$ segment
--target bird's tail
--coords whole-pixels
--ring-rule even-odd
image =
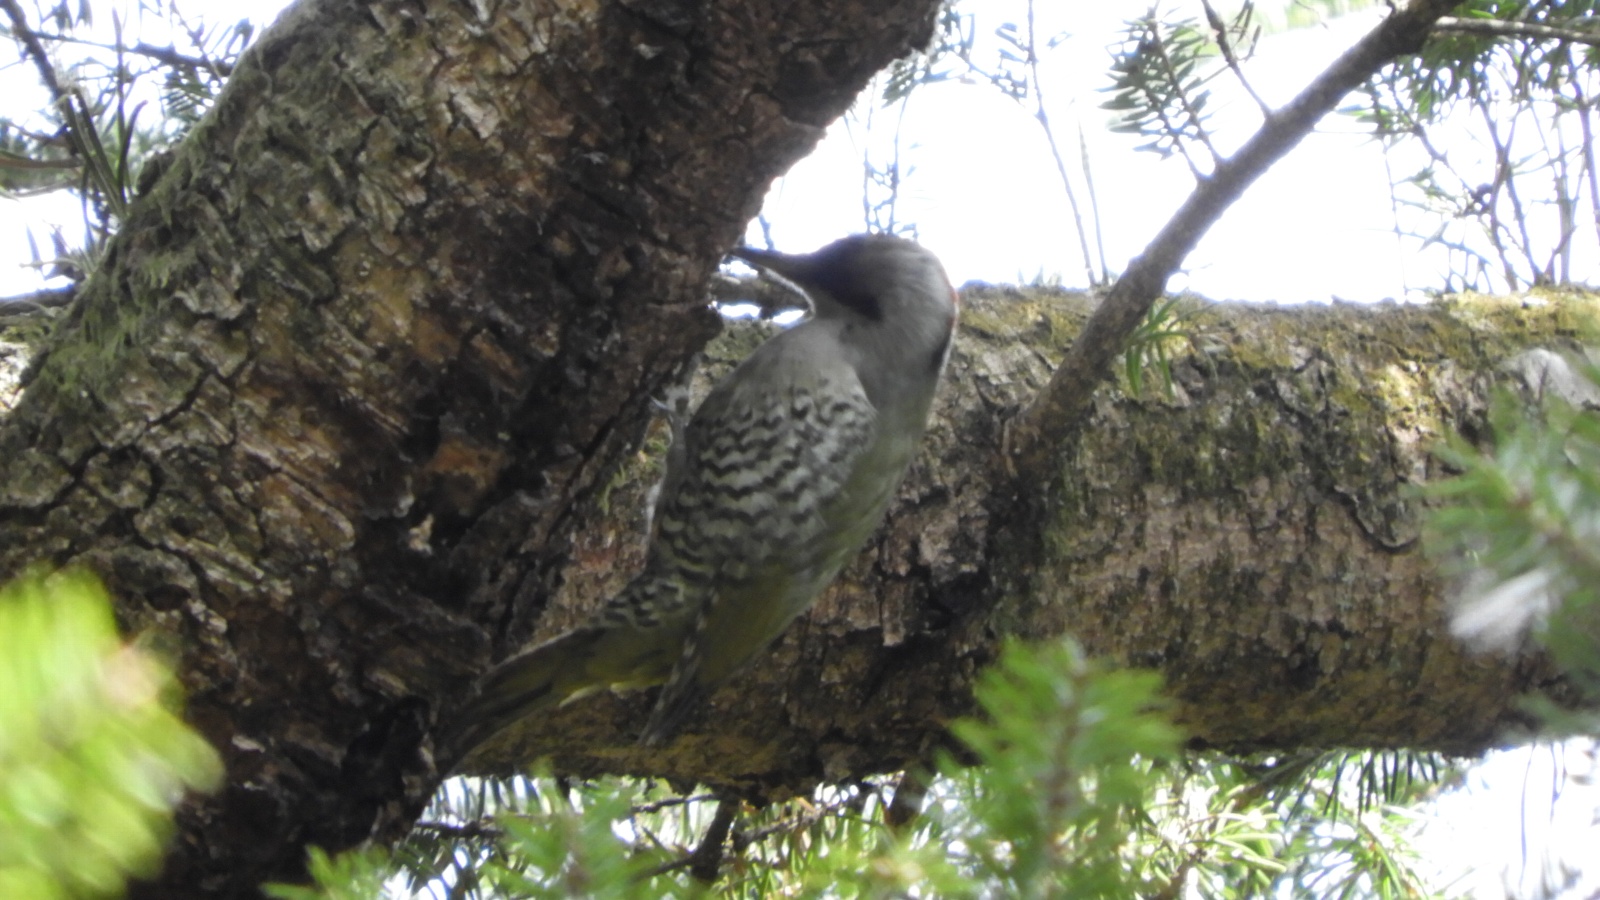
[[[485,675],[476,694],[457,717],[456,738],[453,743],[463,755],[514,722],[543,709],[554,707],[592,685],[586,673],[595,645],[607,632],[601,628],[579,628],[528,649],[502,662]]]

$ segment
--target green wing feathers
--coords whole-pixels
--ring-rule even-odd
[[[464,724],[459,743],[463,749],[471,747],[528,714],[557,705],[585,689],[584,672],[605,632],[598,628],[585,628],[572,631],[523,652],[496,666],[484,679],[477,693],[458,718]]]

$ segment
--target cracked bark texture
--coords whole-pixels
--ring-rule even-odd
[[[252,896],[261,880],[297,877],[308,842],[334,849],[401,834],[440,778],[430,732],[436,712],[461,696],[488,661],[521,642],[562,572],[574,522],[648,424],[647,400],[718,327],[702,300],[708,275],[754,213],[770,180],[810,149],[874,71],[931,35],[933,0],[788,4],[729,1],[304,0],[263,36],[149,194],[139,199],[0,434],[0,559],[8,573],[36,560],[92,566],[120,599],[122,625],[171,650],[189,693],[189,717],[225,756],[228,786],[182,810],[180,839],[159,882],[136,887],[137,897]]]
[[[189,716],[225,757],[228,786],[183,808],[180,839],[162,879],[134,890],[145,897],[252,896],[260,880],[296,877],[307,842],[333,849],[401,834],[453,759],[440,726],[486,666],[533,637],[571,623],[634,570],[642,543],[642,494],[652,475],[649,403],[717,326],[702,302],[707,277],[776,174],[811,147],[873,71],[931,33],[932,2],[477,2],[302,2],[249,53],[222,98],[132,213],[0,432],[0,561],[9,573],[34,560],[91,565],[118,595],[123,626],[170,650],[190,694]],[[973,292],[937,426],[885,529],[829,595],[671,747],[649,754],[633,746],[649,695],[590,697],[483,749],[464,768],[495,771],[548,752],[562,772],[647,772],[773,796],[919,759],[967,703],[969,681],[1003,634],[1077,634],[1093,650],[1166,671],[1197,743],[1239,749],[1365,744],[1476,750],[1517,724],[1513,695],[1550,681],[1539,661],[1466,658],[1441,631],[1441,590],[1415,548],[1416,509],[1403,487],[1434,474],[1424,446],[1453,427],[1477,428],[1487,387],[1524,347],[1569,347],[1593,303],[1213,311],[1200,352],[1180,363],[1177,400],[1100,390],[1082,442],[1056,451],[1066,487],[1042,501],[1017,491],[999,461],[1004,426],[1027,404],[1083,318],[1069,300]],[[737,357],[750,336],[736,333],[716,352]]]

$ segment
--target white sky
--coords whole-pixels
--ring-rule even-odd
[[[944,83],[912,101],[904,131],[917,146],[901,153],[917,169],[908,179],[899,218],[917,223],[919,239],[941,256],[955,281],[1011,282],[1058,274],[1065,285],[1084,285],[1083,268],[1067,201],[1043,134],[1030,112],[983,83]],[[1266,175],[1202,242],[1171,289],[1191,289],[1218,299],[1280,300],[1377,299],[1404,295],[1402,255],[1390,228],[1387,182],[1379,149],[1350,124],[1331,119],[1290,157]],[[1132,151],[1141,140],[1107,131],[1110,114],[1099,108],[1111,43],[1122,20],[1147,8],[1140,2],[1041,3],[1038,32],[1046,36],[1071,27],[1074,37],[1051,52],[1044,73],[1050,115],[1074,176],[1081,168],[1076,152],[1081,124],[1095,177],[1111,269],[1119,270],[1139,252],[1194,184],[1182,160]],[[767,208],[776,243],[806,249],[862,227],[859,156],[843,126],[835,125],[827,142],[776,186]],[[1369,26],[1375,16],[1363,15],[1276,36],[1263,45],[1253,82],[1268,103],[1281,103]],[[1255,126],[1255,106],[1245,97],[1228,97],[1212,121],[1225,152],[1242,141]],[[992,1],[976,7],[990,24],[980,36],[1002,21],[1021,21],[1020,3]],[[1240,93],[1226,80],[1217,86],[1230,96]]]
[[[1284,301],[1401,298],[1435,286],[1442,261],[1396,239],[1384,157],[1352,121],[1333,118],[1258,183],[1207,236],[1169,289],[1189,289],[1217,299]],[[1069,287],[1086,284],[1064,193],[1041,132],[1030,113],[982,83],[948,83],[925,88],[910,105],[903,131],[902,166],[910,166],[896,218],[916,223],[919,239],[940,255],[955,281],[1015,282],[1054,276]],[[1461,896],[1500,896],[1504,884],[1522,891],[1535,885],[1541,846],[1590,869],[1587,891],[1600,887],[1600,866],[1590,862],[1600,838],[1594,815],[1600,804],[1593,757],[1569,750],[1566,760],[1579,776],[1562,777],[1548,748],[1497,753],[1473,770],[1468,786],[1435,802],[1418,844]],[[1042,0],[1038,30],[1045,37],[1070,28],[1075,36],[1047,54],[1044,67],[1050,115],[1076,178],[1078,130],[1081,125],[1095,176],[1110,268],[1122,269],[1188,193],[1193,181],[1182,161],[1131,151],[1137,140],[1106,131],[1109,114],[1099,108],[1111,43],[1123,19],[1143,13],[1150,0],[1065,3]],[[764,214],[781,249],[806,250],[863,228],[860,150],[843,124],[835,126],[822,146],[775,185]],[[1255,88],[1273,106],[1285,101],[1377,20],[1376,8],[1317,26],[1270,35],[1248,70]],[[58,198],[0,199],[0,255],[0,296],[21,293],[40,284],[28,261],[26,229],[47,253],[50,223],[81,234],[77,204]],[[1225,152],[1238,144],[1256,125],[1255,107],[1226,79],[1218,84],[1219,108],[1211,123]],[[229,24],[245,16],[264,25],[285,0],[189,0],[185,12]],[[0,69],[0,80],[16,110],[44,105],[31,67]],[[987,37],[1001,21],[1023,22],[1021,0],[988,0],[967,5],[983,16],[978,33]],[[1584,245],[1577,275],[1593,278],[1596,251]],[[1166,3],[1198,16],[1198,3]],[[164,45],[168,38],[148,32],[144,39]],[[1524,862],[1524,837],[1534,860]]]

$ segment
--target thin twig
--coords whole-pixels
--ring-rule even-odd
[[[181,68],[204,69],[210,72],[219,79],[230,77],[235,67],[232,63],[207,57],[196,57],[181,53],[174,48],[161,48],[142,41],[128,49],[134,53],[147,57],[169,66]]]
[[[1574,104],[1578,114],[1582,137],[1583,170],[1587,177],[1588,188],[1597,239],[1600,239],[1600,167],[1597,167],[1594,145],[1595,137],[1592,122],[1594,100],[1588,97],[1575,78],[1570,82],[1574,87],[1575,99]],[[1575,64],[1569,56],[1568,63],[1569,73],[1574,75]]]
[[[741,847],[748,847],[756,844],[775,834],[788,834],[814,825],[826,816],[835,813],[837,809],[831,807],[809,807],[799,814],[774,822],[738,836],[737,844]]]
[[[1229,38],[1229,26],[1208,0],[1202,0],[1202,4],[1208,23],[1212,29],[1219,49],[1228,67],[1242,87],[1255,102],[1265,118],[1271,115],[1271,108],[1257,93],[1242,71],[1240,62]],[[1241,12],[1241,18],[1246,14]]]
[[[36,159],[0,150],[0,169],[31,171],[52,170],[77,170],[81,165],[78,161],[66,160]]]
[[[1162,73],[1170,85],[1181,106],[1183,114],[1198,141],[1205,147],[1211,158],[1213,172],[1222,164],[1222,156],[1212,142],[1201,113],[1190,96],[1165,42],[1160,36],[1159,24],[1152,22],[1151,40],[1162,67]],[[1197,180],[1203,180],[1206,176],[1189,156],[1180,138],[1185,130],[1167,120],[1163,110],[1163,124],[1189,162],[1191,170]]]
[[[1097,287],[1102,283],[1094,269],[1090,253],[1084,221],[1075,191],[1072,185],[1046,109],[1042,81],[1039,74],[1039,56],[1037,49],[1034,0],[1028,0],[1026,9],[1027,19],[1027,54],[1026,63],[1029,74],[1030,88],[1035,101],[1035,118],[1043,129],[1067,196],[1077,230],[1083,262],[1090,286]]]
[[[1496,168],[1493,194],[1490,201],[1494,227],[1503,228],[1509,233],[1511,229],[1500,222],[1497,204],[1493,198],[1503,189],[1512,206],[1513,216],[1519,235],[1513,238],[1530,268],[1530,284],[1536,279],[1539,268],[1527,226],[1527,217],[1515,185],[1515,169],[1509,153],[1515,138],[1517,122],[1513,117],[1508,124],[1510,132],[1503,141],[1495,118],[1486,105],[1480,108],[1494,148]],[[1504,261],[1509,290],[1517,290],[1517,280],[1513,263],[1508,253]]]
[[[1576,231],[1576,210],[1577,198],[1571,185],[1572,181],[1570,153],[1566,144],[1565,129],[1554,127],[1553,134],[1556,150],[1551,159],[1554,200],[1560,225],[1559,239],[1548,260],[1546,274],[1552,283],[1570,283],[1571,261],[1572,239]],[[1543,125],[1535,121],[1548,153],[1552,135],[1547,133]],[[1559,274],[1555,268],[1559,261]]]
[[[32,60],[52,98],[52,104],[61,116],[67,141],[73,153],[84,162],[80,180],[83,187],[86,223],[94,231],[104,234],[105,228],[88,222],[88,198],[93,195],[108,207],[113,215],[120,217],[125,214],[125,198],[118,188],[117,178],[95,131],[94,117],[87,102],[76,88],[68,89],[62,85],[39,35],[29,23],[17,0],[0,0],[0,7],[11,21],[13,37],[22,43],[25,56]],[[100,188],[97,195],[89,189],[97,183]],[[125,94],[119,82],[119,99]],[[119,120],[119,124],[126,125],[126,120]]]
[[[1100,278],[1098,282],[1091,278],[1091,286],[1097,286],[1111,282],[1110,269],[1106,258],[1103,226],[1093,174],[1091,168],[1090,157],[1085,131],[1080,120],[1078,128],[1080,149],[1080,158],[1085,179],[1090,204],[1097,256],[1100,268]]]
[[[62,44],[71,44],[104,50],[119,51],[145,57],[169,67],[205,70],[221,78],[231,75],[234,67],[232,63],[216,60],[203,56],[191,56],[178,51],[173,47],[161,47],[142,41],[130,47],[118,47],[101,42],[58,33],[41,31],[35,33],[38,38]]]
[[[658,812],[663,809],[716,799],[714,794],[700,794],[698,795],[674,797],[639,805],[633,806],[630,811],[633,816]]]
[[[504,831],[489,821],[481,820],[457,824],[434,821],[419,821],[413,826],[413,830],[420,830],[455,839],[468,839],[483,838],[498,839],[504,836]]]
[[[635,878],[636,882],[645,882],[658,876],[688,867],[693,863],[695,857],[691,854],[686,854],[656,866],[641,873]]]
[[[1151,109],[1159,122],[1162,134],[1171,139],[1173,147],[1183,158],[1196,182],[1203,182],[1207,177],[1191,154],[1187,144],[1183,139],[1184,129],[1169,115],[1167,109],[1167,97],[1150,88],[1144,88],[1143,93],[1148,100]],[[1153,10],[1143,21],[1146,31],[1137,52],[1142,53],[1148,49],[1159,57],[1162,67],[1161,75],[1173,88],[1186,110],[1191,107],[1182,85],[1173,77],[1170,59],[1161,35],[1162,22],[1155,18]],[[1202,127],[1199,134],[1204,138],[1206,133]],[[1216,159],[1215,150],[1212,158]]]
[[[0,0],[0,9],[4,10],[11,21],[13,36],[22,43],[28,57],[39,71],[41,79],[49,91],[54,103],[58,105],[68,101],[68,94],[60,83],[53,65],[38,33],[33,30],[19,4],[14,0]]]
[[[77,294],[77,285],[71,285],[63,288],[45,289],[18,296],[0,299],[0,316],[10,316],[34,313],[44,310],[63,307],[70,304]]]

